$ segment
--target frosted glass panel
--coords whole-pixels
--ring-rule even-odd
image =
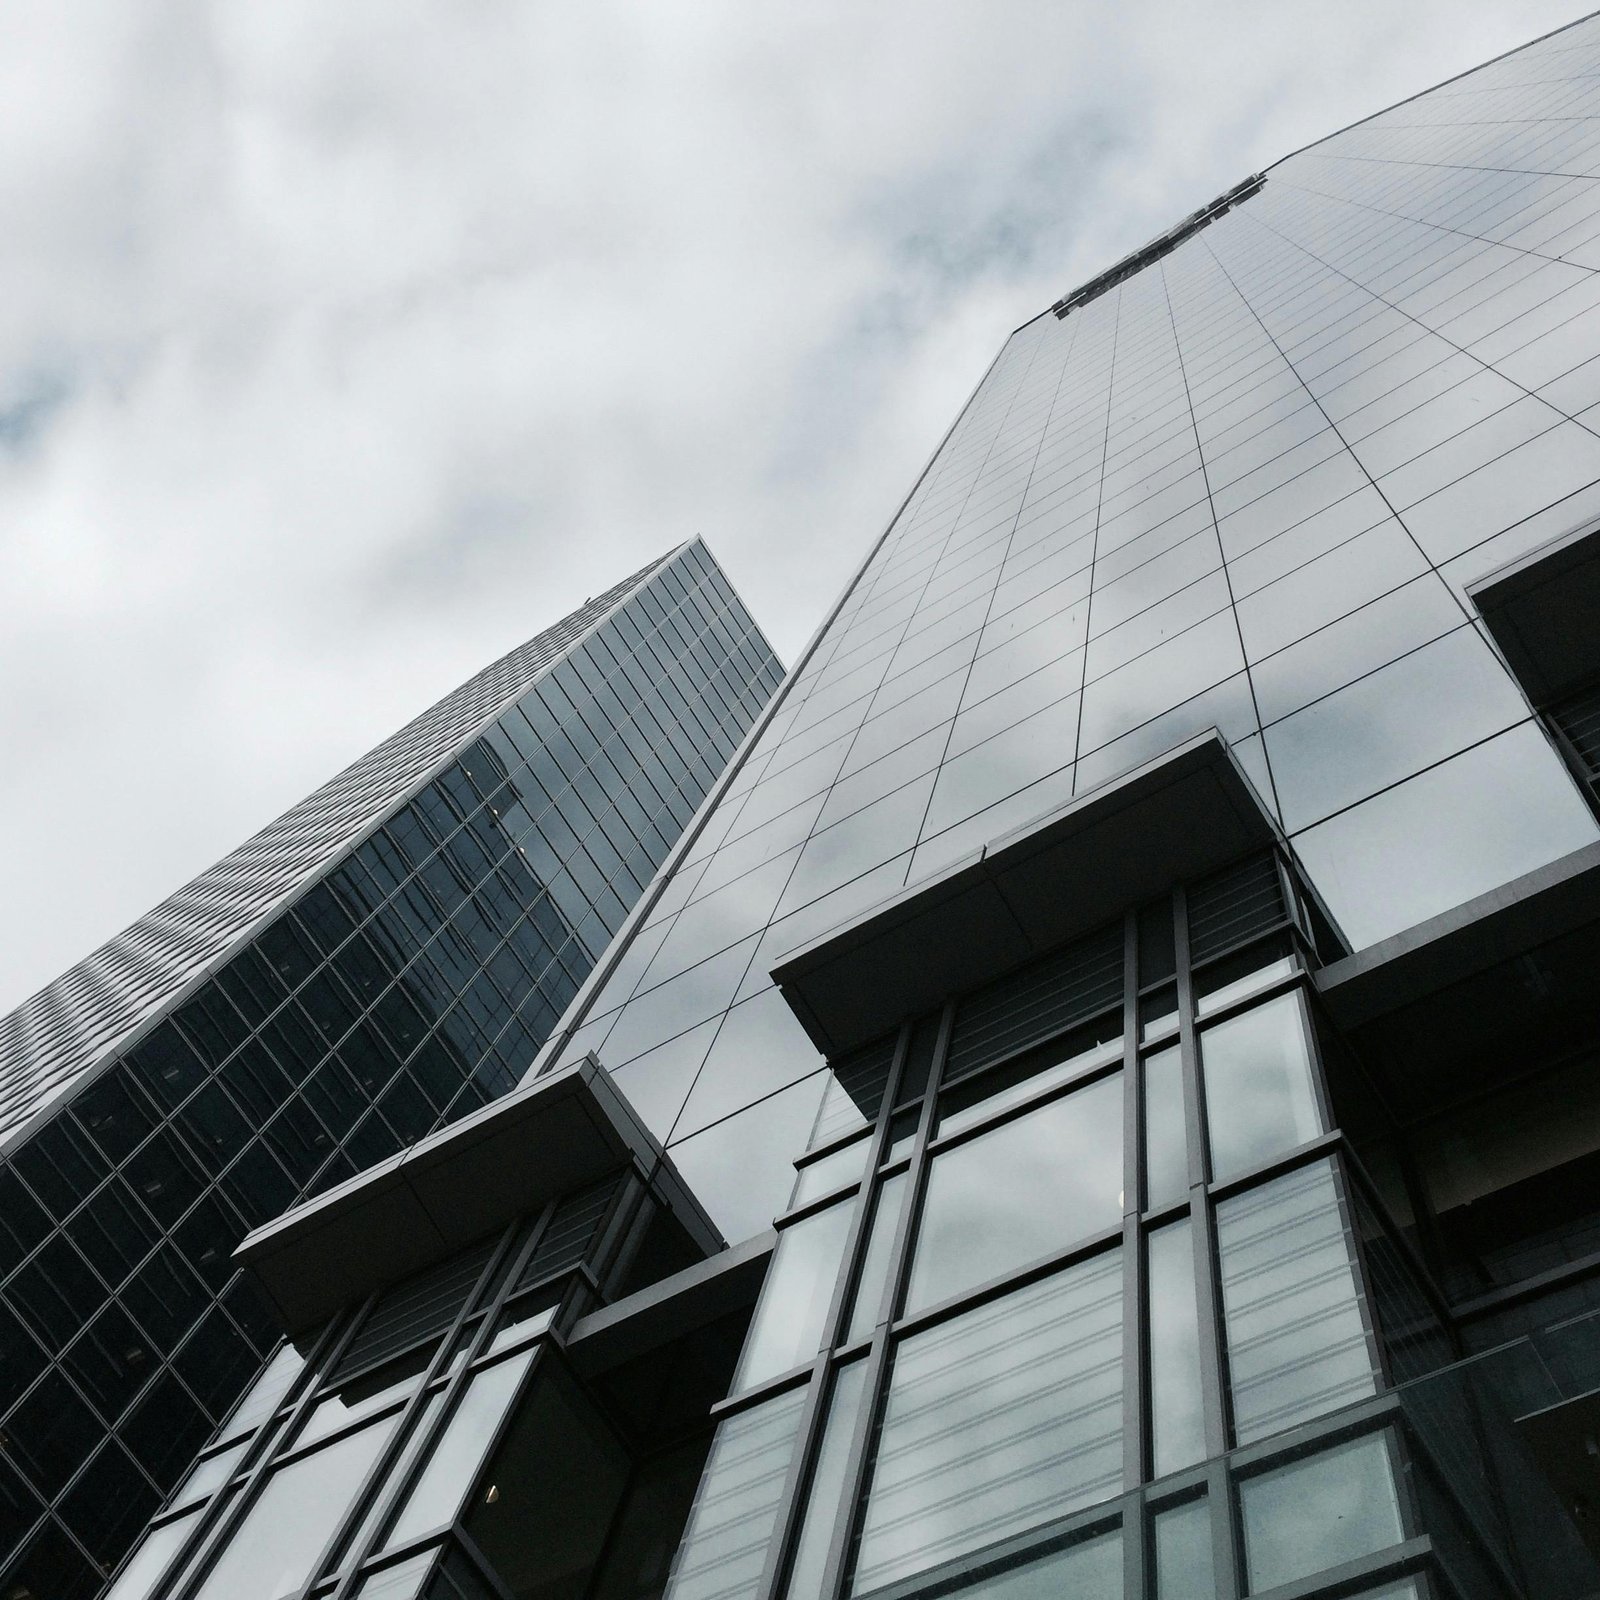
[[[744,1600],[756,1592],[794,1450],[796,1431],[806,1390],[803,1386],[727,1419],[717,1430],[665,1593],[665,1600]]]
[[[1219,1204],[1217,1214],[1224,1312],[1236,1436],[1240,1443],[1261,1438],[1374,1393],[1374,1368],[1362,1312],[1352,1244],[1347,1234],[1330,1164],[1323,1160]]]
[[[1114,1250],[904,1340],[895,1358],[860,1544],[855,1584],[858,1593],[897,1581],[1117,1493],[1122,1479],[1121,1251]]]

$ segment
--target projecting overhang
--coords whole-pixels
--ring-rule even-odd
[[[626,1167],[636,1169],[706,1255],[723,1248],[724,1241],[661,1149],[592,1055],[556,1073],[538,1079],[248,1235],[234,1254],[273,1305],[287,1332],[301,1331],[377,1288],[432,1265],[542,1204]]]
[[[1315,981],[1330,1014],[1344,1028],[1358,1028],[1405,1010],[1413,1031],[1448,1038],[1459,1032],[1503,1023],[1532,1001],[1546,998],[1528,992],[1528,974],[1517,959],[1591,928],[1600,944],[1600,844],[1592,844],[1319,970]],[[1594,948],[1575,956],[1572,987],[1591,994]]]
[[[1535,704],[1545,706],[1593,678],[1600,667],[1600,541],[1600,527],[1583,527],[1544,544],[1491,573],[1469,588],[1469,593],[1516,677]]]
[[[1281,839],[1280,832],[1219,734],[1213,729],[988,845],[937,875],[913,885],[856,920],[788,953],[771,974],[817,1047],[832,1058],[880,1035],[904,1020],[1099,925],[1128,907]]]

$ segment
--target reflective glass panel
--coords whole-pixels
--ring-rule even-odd
[[[1107,1018],[1100,1025],[1076,1032],[1058,1048],[987,1070],[954,1085],[941,1094],[937,1130],[940,1137],[971,1127],[1009,1108],[1122,1058],[1120,1019]]]
[[[969,1586],[939,1591],[964,1600],[1102,1600],[1121,1600],[1123,1593],[1122,1562],[1122,1535],[1117,1529],[1031,1559],[1008,1564],[1001,1570],[988,1573]]]
[[[1239,1014],[1202,1032],[1200,1041],[1213,1174],[1220,1181],[1300,1145],[1323,1131],[1313,1087],[1311,1062],[1302,1005],[1298,995],[1290,993]]]
[[[342,1438],[275,1471],[199,1590],[200,1600],[276,1600],[297,1590],[312,1573],[312,1567],[394,1427],[394,1417]]]
[[[384,1545],[392,1547],[451,1520],[469,1488],[536,1352],[529,1350],[487,1368],[474,1376],[442,1433],[429,1449],[425,1468],[408,1495]]]
[[[149,1532],[115,1584],[106,1593],[103,1600],[144,1600],[153,1590],[179,1546],[191,1530],[198,1514],[197,1510]]]
[[[1115,1225],[1122,1213],[1122,1074],[1116,1073],[937,1154],[932,1160],[908,1297],[907,1312],[937,1302]]]
[[[1242,1443],[1261,1438],[1371,1394],[1376,1384],[1353,1253],[1330,1162],[1320,1161],[1220,1203],[1216,1209],[1222,1291],[1236,1438]]]
[[[1200,1362],[1200,1341],[1191,1222],[1186,1218],[1153,1231],[1147,1240],[1152,1446],[1155,1474],[1159,1476],[1203,1459],[1205,1451]]]
[[[1185,1111],[1180,1050],[1175,1046],[1146,1057],[1143,1066],[1145,1125],[1145,1175],[1147,1208],[1156,1208],[1181,1198],[1188,1190],[1188,1163]]]
[[[881,1308],[893,1244],[903,1209],[907,1175],[903,1171],[883,1180],[879,1187],[877,1205],[870,1228],[867,1248],[860,1272],[847,1334],[847,1341],[864,1337],[873,1329]]]
[[[396,1402],[417,1384],[433,1353],[431,1345],[375,1373],[346,1385],[317,1403],[294,1441],[296,1448],[333,1433]]]
[[[859,1178],[864,1170],[871,1140],[863,1138],[799,1169],[790,1201],[791,1208],[797,1208]]]
[[[749,1331],[734,1384],[736,1393],[799,1365],[815,1356],[821,1344],[824,1321],[837,1276],[854,1204],[853,1197],[781,1230]]]
[[[905,1339],[896,1352],[858,1551],[855,1589],[861,1593],[913,1575],[1116,1493],[1121,1482],[1121,1251],[1113,1250]]]
[[[1154,1519],[1154,1546],[1156,1577],[1155,1600],[1216,1600],[1209,1502],[1203,1497],[1192,1499],[1157,1513]]]
[[[186,1478],[172,1498],[172,1505],[207,1496],[226,1480],[248,1447],[249,1440],[241,1441],[199,1461]]]
[[[1264,1590],[1308,1576],[1399,1542],[1404,1537],[1386,1438],[1374,1434],[1239,1483],[1249,1590]]]

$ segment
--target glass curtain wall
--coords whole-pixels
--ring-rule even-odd
[[[1383,1390],[1394,1374],[1381,1311],[1367,1287],[1352,1187],[1364,1182],[1331,1124],[1307,972],[1316,965],[1310,929],[1285,868],[1269,855],[1154,904],[840,1062],[806,1150],[667,1594],[670,1600],[933,1594],[1235,1597],[1298,1582],[1295,1593],[1351,1593],[1352,1573],[1371,1573],[1363,1594],[1430,1595],[1413,1546],[1420,1516],[1404,1492],[1409,1440]]]
[[[1597,839],[1596,816],[1476,620],[1467,585],[1533,546],[1600,514],[1599,232],[1600,26],[1587,20],[1272,165],[1261,188],[1092,300],[1027,322],[1009,340],[784,690],[770,719],[618,958],[572,1014],[571,1053],[595,1049],[735,1240],[768,1225],[831,1076],[767,977],[784,954],[995,836],[1211,726],[1221,729],[1353,947],[1365,946]]]

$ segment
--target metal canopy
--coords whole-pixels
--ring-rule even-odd
[[[1521,685],[1536,705],[1546,705],[1600,673],[1600,639],[1595,619],[1600,616],[1600,527],[1585,526],[1542,545],[1484,577],[1468,591]]]
[[[771,974],[817,1047],[832,1058],[879,1036],[907,1018],[1090,930],[1129,906],[1280,839],[1282,835],[1218,732],[1213,729],[988,845],[937,875],[909,887],[843,928],[823,935],[780,959]]]
[[[630,1165],[636,1168],[707,1255],[725,1244],[657,1143],[592,1055],[561,1071],[532,1081],[516,1091],[248,1235],[234,1254],[270,1301],[288,1333],[299,1332],[373,1290],[445,1259],[488,1233],[553,1199]]]

